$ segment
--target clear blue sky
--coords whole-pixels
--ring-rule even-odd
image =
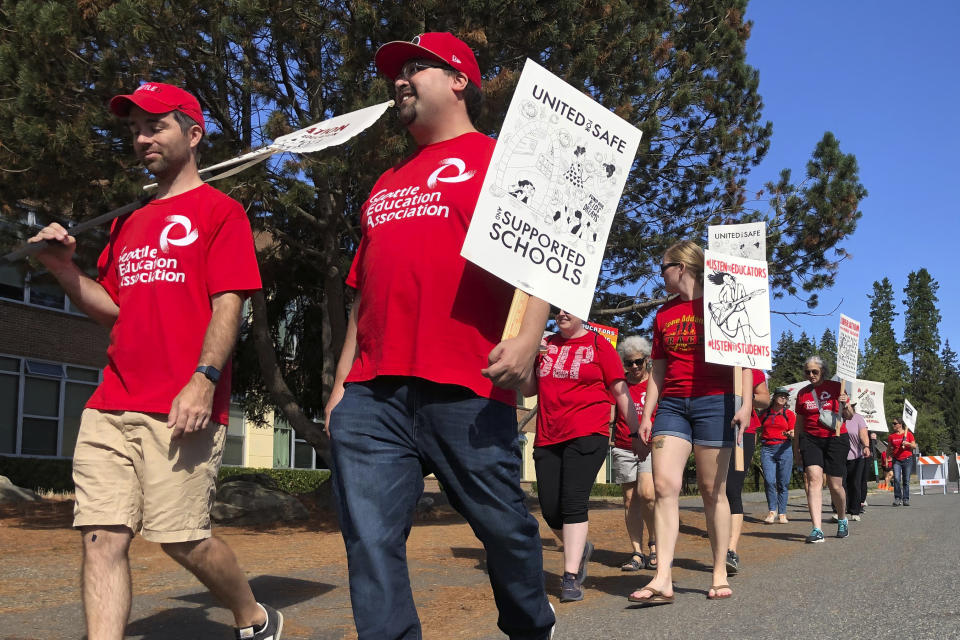
[[[764,162],[751,173],[750,187],[754,192],[784,168],[791,168],[795,183],[805,175],[805,164],[825,130],[835,133],[842,151],[857,156],[861,181],[870,194],[860,205],[863,216],[854,235],[842,245],[854,256],[841,264],[836,286],[820,294],[819,312],[827,313],[839,304],[837,312],[827,317],[793,317],[802,327],[797,328],[778,315],[773,316],[773,345],[785,329],[820,337],[827,326],[836,332],[841,312],[862,322],[861,349],[869,327],[869,299],[873,281],[889,277],[895,292],[898,338],[902,338],[904,289],[908,273],[924,266],[939,283],[940,335],[960,350],[960,278],[955,276],[960,225],[956,214],[960,176],[955,154],[960,145],[960,41],[955,32],[960,19],[960,3],[947,0],[903,4],[886,0],[866,3],[813,0],[798,2],[752,0],[746,17],[754,23],[747,47],[748,62],[759,71],[765,118],[773,122],[772,145]],[[803,310],[803,305],[786,299],[771,302],[776,311]]]

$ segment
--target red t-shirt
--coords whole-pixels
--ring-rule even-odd
[[[755,434],[761,425],[757,412],[754,410],[751,414],[751,419],[749,424],[743,433],[750,434]],[[753,386],[754,389],[767,380],[763,370],[751,369]]]
[[[881,464],[884,469],[890,469],[892,466],[892,461],[887,451],[882,451],[880,455],[881,460]]]
[[[819,394],[820,405],[823,409],[839,413],[840,409],[838,398],[842,391],[839,381],[824,381],[821,385],[815,388],[811,385],[804,387],[798,394],[796,401],[796,413],[807,434],[818,437],[827,437],[834,436],[837,432],[822,425],[819,421],[819,413],[820,409],[813,394],[814,390]],[[840,431],[841,435],[847,433],[845,421],[842,421]]]
[[[206,183],[183,194],[154,201],[113,223],[109,242],[98,259],[98,280],[119,308],[119,315],[112,328],[104,380],[91,397],[86,407],[103,410],[122,410],[168,414],[174,398],[188,382],[199,363],[204,338],[212,315],[211,296],[225,291],[247,292],[261,288],[251,228],[242,205]],[[211,420],[221,424],[228,423],[231,386],[231,368],[228,360],[216,389]]]
[[[888,435],[887,443],[890,448],[893,460],[901,461],[910,458],[913,454],[912,450],[903,446],[907,442],[916,442],[913,434],[909,430],[905,430],[899,434],[892,432]]]
[[[616,427],[614,439],[614,446],[621,449],[632,450],[632,439],[630,436],[630,428],[625,418],[618,410],[617,414]],[[648,380],[643,381],[632,385],[628,383],[628,389],[637,413],[638,419],[642,418]]]
[[[788,439],[784,432],[795,429],[796,419],[796,414],[790,410],[785,408],[780,412],[764,412],[762,415],[762,422],[760,439],[763,444],[781,444]]]
[[[606,339],[588,331],[584,336],[567,340],[557,333],[547,338],[547,350],[538,357],[537,365],[538,385],[538,404],[536,446],[552,445],[583,436],[608,434],[612,407],[615,401],[608,387],[618,380],[625,380],[623,365],[615,349]]]
[[[703,297],[685,302],[678,297],[663,305],[656,314],[651,357],[655,360],[667,359],[666,372],[660,393],[660,397],[695,397],[733,393],[733,368],[705,362],[704,346]]]
[[[488,364],[487,355],[500,340],[513,292],[511,286],[461,257],[460,252],[496,141],[479,133],[470,133],[421,148],[407,159],[381,175],[362,209],[362,238],[346,282],[359,290],[357,357],[346,381],[365,381],[384,375],[420,377],[435,382],[465,386],[479,395],[515,406],[515,392],[497,387],[480,373]]]

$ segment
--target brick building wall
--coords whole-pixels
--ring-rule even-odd
[[[101,368],[107,365],[106,352],[109,341],[108,330],[86,317],[73,314],[0,299],[0,353],[17,356]]]

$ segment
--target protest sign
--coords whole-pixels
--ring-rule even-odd
[[[712,252],[735,257],[762,261],[766,261],[766,241],[765,221],[730,225],[708,225],[708,248]]]
[[[590,310],[609,230],[641,137],[638,129],[528,59],[521,74],[490,163],[461,253],[467,259],[522,290],[586,320]]]
[[[917,415],[917,411],[907,399],[904,399],[904,404],[902,416],[902,420],[906,428],[915,433]]]
[[[886,421],[883,401],[884,383],[862,380],[852,380],[851,399],[856,403],[856,412],[863,416],[869,430],[876,431],[888,432],[888,427]]]
[[[836,375],[841,380],[854,380],[857,376],[857,367],[859,351],[859,345],[860,323],[849,317],[841,314],[841,316],[837,338],[837,360]]]
[[[771,369],[770,321],[767,262],[716,254],[708,249],[705,253],[704,305],[707,340],[705,354],[707,362],[725,365],[762,369]]]
[[[615,349],[617,347],[618,335],[618,331],[616,328],[593,322],[589,322],[583,321],[583,328],[585,329],[594,332],[607,339]]]

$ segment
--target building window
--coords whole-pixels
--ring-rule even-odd
[[[280,412],[276,410],[274,414],[274,468],[286,468],[309,469],[325,468],[321,458],[319,461],[321,466],[317,467],[318,459],[313,446],[303,439],[297,438],[295,432]]]
[[[0,355],[0,454],[53,457],[71,457],[76,443],[82,411],[102,378],[99,369]]]
[[[242,408],[235,403],[231,403],[229,413],[229,419],[226,440],[222,460],[222,465],[237,466],[242,466],[244,462],[244,451],[245,417]]]

